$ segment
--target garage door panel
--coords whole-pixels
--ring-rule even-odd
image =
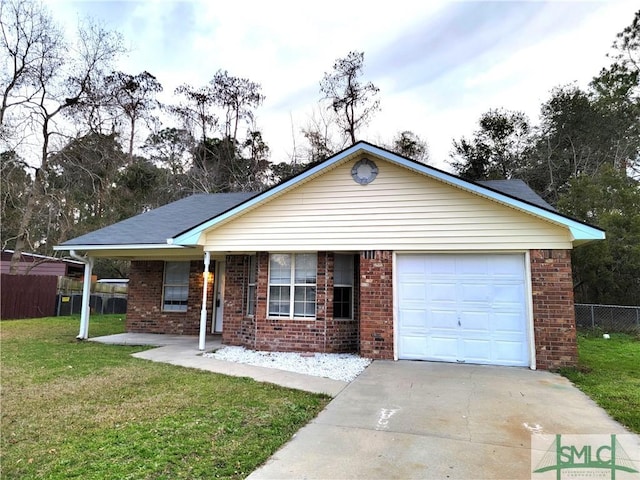
[[[459,286],[460,296],[459,300],[462,302],[477,302],[486,303],[491,300],[492,288],[491,286],[486,284],[483,280],[475,280],[477,281],[464,282],[460,282]]]
[[[400,274],[408,276],[411,275],[417,275],[421,276],[425,274],[427,270],[426,260],[423,256],[417,255],[405,255],[398,258],[398,265],[400,269]]]
[[[418,254],[397,256],[398,279],[397,290],[399,306],[398,329],[398,354],[399,358],[510,365],[528,365],[528,342],[524,256],[519,254]]]
[[[511,342],[507,341],[495,342],[494,350],[495,354],[495,362],[505,365],[522,365],[521,358],[526,355],[526,350],[522,341],[515,341]]]
[[[427,290],[425,282],[419,282],[410,280],[404,282],[405,288],[404,297],[406,301],[419,301],[424,302],[426,299],[426,294]]]
[[[427,317],[425,309],[419,309],[403,308],[401,311],[404,322],[403,325],[407,331],[411,331],[416,329],[425,330],[427,329],[426,320]]]
[[[427,359],[453,362],[458,361],[456,351],[457,351],[458,339],[457,337],[434,335],[430,337],[428,357]]]
[[[494,283],[492,290],[492,301],[494,305],[507,304],[512,305],[516,305],[519,307],[523,307],[522,300],[524,297],[524,285],[521,283]]]
[[[506,334],[515,333],[524,339],[525,333],[522,328],[521,320],[523,315],[521,311],[495,311],[492,316],[492,329],[497,334]]]
[[[458,326],[466,331],[473,332],[483,332],[484,335],[490,335],[490,316],[488,312],[484,311],[461,311],[459,317],[460,325]]]
[[[457,257],[456,262],[456,270],[455,274],[458,276],[489,276],[490,266],[487,258],[482,256],[470,256],[465,258],[461,257]]]
[[[428,297],[431,302],[448,302],[455,303],[457,298],[457,286],[455,282],[450,282],[446,283],[438,281],[433,281],[429,284],[424,283],[428,293]]]
[[[428,327],[430,329],[434,331],[443,330],[457,330],[458,316],[457,311],[453,309],[448,310],[438,309],[432,309],[427,313],[427,317],[425,323]]]
[[[406,359],[423,359],[428,353],[428,340],[426,336],[422,335],[404,335],[400,340],[400,347],[404,353]]]
[[[471,363],[491,363],[491,341],[487,339],[480,339],[466,338],[461,340],[462,358],[463,361]]]
[[[523,258],[519,255],[492,255],[490,261],[490,269],[491,275],[506,277],[514,277],[517,279],[521,279],[520,273],[523,271]]]
[[[429,275],[435,276],[439,276],[446,275],[455,276],[456,272],[456,261],[455,257],[437,256],[433,256],[426,258],[424,265],[428,271]]]

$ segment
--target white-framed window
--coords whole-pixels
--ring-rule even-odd
[[[183,312],[187,311],[189,282],[190,262],[183,262],[165,261],[163,288],[163,311]]]
[[[249,258],[249,264],[247,292],[247,304],[246,313],[249,317],[255,315],[256,294],[257,263],[257,259],[256,255],[250,255]]]
[[[335,254],[334,259],[334,275],[333,316],[337,319],[353,319],[354,267],[354,259],[353,255],[341,254]]]
[[[317,254],[271,254],[269,265],[269,290],[268,315],[274,317],[299,318],[314,318],[316,307],[316,288]]]

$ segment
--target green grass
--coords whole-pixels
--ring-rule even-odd
[[[105,345],[75,340],[80,319],[72,317],[52,317],[43,319],[4,321],[0,324],[1,396],[0,477],[8,479],[70,479],[158,479],[243,478],[262,463],[327,404],[328,397],[256,382],[250,379],[231,377],[136,359],[129,355],[144,348]],[[124,319],[120,316],[91,317],[91,336],[124,332]]]
[[[577,368],[563,369],[559,372],[564,375],[608,412],[612,417],[636,433],[640,433],[640,338],[631,335],[611,333],[611,339],[604,339],[601,335],[579,334],[578,339],[579,364]]]

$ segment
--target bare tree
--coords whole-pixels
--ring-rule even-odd
[[[332,73],[325,73],[320,85],[320,92],[324,95],[324,99],[330,101],[330,108],[336,116],[337,122],[345,136],[345,140],[355,144],[358,130],[369,122],[374,113],[380,109],[379,100],[375,99],[380,90],[372,82],[362,83],[360,78],[363,74],[364,64],[364,52],[351,51],[345,58],[338,59],[334,64]]]
[[[197,88],[185,84],[177,88],[175,93],[182,97],[180,104],[169,108],[182,122],[184,129],[191,133],[195,141],[192,150],[192,164],[186,176],[194,191],[217,192],[244,190],[258,184],[265,176],[263,171],[266,167],[269,150],[254,122],[253,110],[260,105],[264,98],[260,91],[260,85],[247,79],[230,76],[227,71],[218,71],[208,85]],[[241,122],[247,122],[246,138],[242,140],[239,133]]]
[[[258,107],[264,100],[265,96],[260,93],[261,88],[260,84],[245,78],[230,76],[227,71],[223,71],[219,70],[214,76],[210,83],[213,89],[216,104],[224,109],[225,115],[224,135],[233,139],[234,143],[237,140],[238,130],[240,120],[245,120],[250,124],[253,120],[253,109]]]
[[[176,88],[174,93],[182,98],[179,104],[174,106],[170,107],[170,111],[181,120],[187,130],[191,132],[195,138],[202,141],[211,136],[218,124],[218,118],[212,110],[216,103],[214,88],[208,85],[198,88],[192,86],[187,84],[183,84]]]
[[[340,146],[336,144],[332,136],[332,132],[335,127],[335,118],[319,108],[313,110],[305,126],[300,130],[306,142],[304,149],[304,158],[301,167],[320,162],[328,158],[340,149]]]
[[[63,114],[70,113],[75,106],[84,102],[107,66],[122,50],[120,36],[88,21],[81,25],[78,32],[77,42],[68,45],[64,42],[60,31],[43,5],[29,0],[14,0],[3,5],[1,24],[3,34],[2,57],[7,58],[15,66],[10,74],[5,76],[1,88],[3,95],[3,126],[7,125],[7,114],[12,116],[12,131],[16,131],[15,123],[22,126],[22,153],[28,164],[33,166],[34,173],[16,236],[16,241],[9,273],[17,273],[19,259],[28,237],[30,224],[37,204],[45,190],[49,159],[54,149],[54,137],[65,136],[67,127]]]
[[[133,151],[138,122],[143,121],[151,128],[157,123],[157,118],[153,113],[161,106],[156,97],[157,93],[162,92],[162,86],[153,75],[146,71],[136,75],[127,74],[122,72],[113,72],[105,78],[105,93],[110,99],[114,109],[116,118],[124,116],[128,125],[128,159],[130,164],[133,160]]]
[[[39,94],[38,86],[42,81],[47,82],[55,73],[56,65],[63,61],[63,37],[61,31],[54,23],[49,12],[34,2],[23,0],[9,0],[0,4],[0,58],[5,67],[0,72],[0,88],[2,95],[2,102],[0,106],[0,126],[5,126],[10,109],[27,103]]]

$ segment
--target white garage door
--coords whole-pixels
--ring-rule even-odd
[[[410,359],[520,366],[528,365],[528,345],[524,256],[511,254],[436,254],[428,255],[397,255],[398,343],[398,358]]]

